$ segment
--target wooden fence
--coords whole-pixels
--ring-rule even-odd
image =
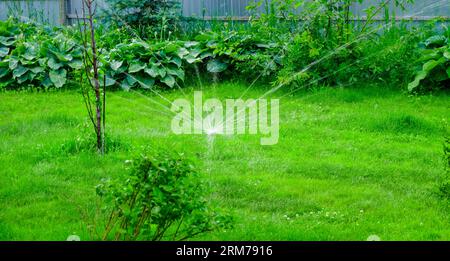
[[[24,20],[31,19],[52,24],[69,24],[81,14],[81,0],[0,0],[0,20],[5,19],[11,15],[22,18]],[[190,17],[195,17],[208,20],[215,19],[247,20],[249,15],[245,7],[253,0],[179,0],[181,3],[181,12],[183,16]],[[414,4],[409,4],[404,12],[398,8],[394,8],[397,19],[408,18],[414,20],[429,20],[439,16],[449,19],[450,15],[450,0],[416,0]],[[364,19],[364,10],[370,6],[385,0],[368,0],[361,4],[356,4],[352,6],[352,13],[360,19]],[[108,9],[108,4],[103,0],[98,0],[99,9]],[[259,11],[263,12],[265,8],[263,4]]]

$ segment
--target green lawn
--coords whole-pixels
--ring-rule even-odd
[[[273,146],[260,146],[258,135],[214,136],[214,139],[198,135],[173,135],[170,129],[171,116],[154,101],[167,106],[167,102],[156,95],[120,92],[108,93],[107,126],[112,137],[122,145],[102,158],[89,152],[69,153],[63,149],[75,144],[75,139],[84,139],[82,126],[87,120],[80,93],[73,91],[38,93],[0,92],[0,240],[65,240],[69,234],[79,234],[84,241],[89,239],[85,223],[90,221],[84,214],[94,211],[98,202],[94,187],[104,178],[116,177],[126,172],[124,162],[147,146],[160,146],[184,152],[195,158],[199,168],[210,185],[212,193],[208,195],[213,205],[234,216],[234,228],[200,236],[197,240],[366,240],[369,235],[377,234],[383,240],[450,240],[450,209],[435,193],[444,176],[442,144],[450,113],[448,94],[411,97],[399,91],[380,87],[332,88],[298,93],[280,100],[280,142]],[[205,96],[222,98],[238,98],[247,86],[242,84],[225,83],[206,88]],[[170,100],[186,96],[192,98],[192,89],[161,93]],[[244,96],[256,98],[266,91],[262,86],[251,90]],[[284,93],[276,92],[274,98]]]

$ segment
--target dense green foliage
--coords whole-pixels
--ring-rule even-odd
[[[122,180],[106,182],[97,186],[97,194],[104,198],[108,203],[105,228],[102,232],[102,239],[143,240],[159,241],[163,239],[178,240],[186,239],[219,228],[227,227],[226,217],[217,215],[210,210],[203,194],[205,190],[192,163],[182,155],[167,151],[139,157],[131,162],[130,174]]]
[[[54,87],[59,88],[65,85],[70,78],[83,67],[81,48],[75,40],[68,36],[68,33],[60,30],[28,24],[22,24],[14,23],[12,19],[8,21],[0,23],[1,44],[4,45],[0,63],[0,87],[14,87],[30,85],[42,86],[47,88]]]
[[[421,84],[423,80],[429,83],[425,86],[431,86],[433,89],[441,86],[450,86],[450,30],[447,30],[445,35],[436,35],[432,36],[422,43],[423,49],[421,51],[419,61],[421,66],[421,70],[417,72],[415,79],[408,86],[409,91],[415,91]]]
[[[101,15],[103,21],[115,26],[123,27],[124,26],[131,26],[142,37],[157,37],[164,38],[169,35],[169,32],[174,33],[178,28],[178,22],[180,18],[180,2],[176,0],[106,0],[106,6],[103,6],[102,10],[105,14]]]
[[[247,7],[252,16],[248,24],[240,27],[205,28],[186,39],[176,39],[175,35],[168,34],[168,25],[163,25],[156,34],[150,33],[152,29],[138,26],[132,21],[127,21],[110,16],[116,22],[109,26],[100,26],[98,34],[102,75],[106,74],[106,85],[124,89],[141,88],[145,89],[182,87],[187,73],[207,72],[224,77],[236,77],[252,80],[263,80],[278,86],[286,86],[298,89],[321,85],[348,85],[363,81],[380,82],[398,85],[413,91],[421,84],[435,89],[448,86],[448,30],[442,35],[432,36],[438,27],[429,25],[414,27],[390,19],[391,13],[384,3],[366,10],[368,20],[362,24],[354,23],[348,8],[354,1],[316,1],[312,2],[276,0],[261,14],[256,11],[263,1],[256,1]],[[75,28],[54,29],[28,24],[21,24],[10,20],[0,23],[0,69],[1,87],[15,88],[23,86],[61,87],[72,81],[82,68],[79,34]],[[156,10],[176,10],[175,4],[170,1],[153,2],[139,1],[126,5],[124,1],[113,4],[124,12],[122,16],[137,20],[137,24],[160,24],[155,17]],[[384,9],[385,21],[380,25],[370,19],[379,14]],[[395,1],[395,5],[402,6],[408,1]],[[412,83],[418,65],[421,69]],[[301,5],[302,12],[292,12]],[[137,12],[127,15],[130,8]],[[149,34],[144,35],[140,32],[141,28]],[[133,9],[133,4],[140,5]]]

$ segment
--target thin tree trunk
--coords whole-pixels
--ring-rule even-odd
[[[86,0],[86,4],[88,9],[89,19],[88,17],[90,27],[91,41],[92,56],[93,68],[93,76],[95,96],[96,106],[96,125],[97,129],[96,133],[97,143],[97,150],[103,154],[102,129],[102,104],[101,98],[99,78],[98,67],[98,61],[96,44],[95,37],[95,29],[93,23],[93,12],[92,8],[93,0]]]
[[[352,3],[349,0],[346,4],[345,9],[345,23],[346,33],[345,31],[346,36],[346,40],[347,42],[349,41],[350,23],[350,8]]]

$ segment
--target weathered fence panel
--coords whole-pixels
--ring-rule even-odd
[[[71,24],[77,17],[82,15],[81,6],[82,0],[0,0],[0,19],[5,19],[12,14],[25,20],[29,18],[35,20],[52,24]],[[253,0],[180,0],[182,7],[181,13],[187,17],[194,17],[208,19],[229,19],[244,20],[248,18],[249,14],[245,7]],[[409,4],[404,12],[398,8],[392,9],[397,19],[408,18],[415,20],[428,20],[437,16],[450,17],[450,0],[416,0],[414,4]],[[384,0],[371,0],[361,4],[355,4],[352,8],[352,13],[364,20],[365,13],[364,10],[370,6]],[[104,0],[97,0],[99,9],[106,9],[109,7]],[[262,12],[266,9],[263,4],[258,11]]]
[[[54,24],[62,24],[66,22],[66,8],[65,6],[66,0],[0,0],[0,19],[2,20],[7,19],[10,15],[21,18],[23,20],[32,19],[38,22]]]
[[[216,18],[223,19],[233,17],[244,19],[249,16],[249,14],[245,7],[253,0],[182,0],[183,15],[189,17],[193,16],[196,17],[209,19],[210,18]],[[413,4],[408,4],[404,12],[400,7],[393,8],[395,4],[391,3],[390,9],[393,10],[398,19],[407,18],[411,18],[415,20],[428,20],[437,16],[450,17],[450,0],[418,0]],[[358,17],[364,18],[366,9],[370,6],[384,1],[386,0],[370,0],[360,4],[354,4],[351,9],[353,14]],[[264,2],[259,11],[263,13],[266,8]]]

